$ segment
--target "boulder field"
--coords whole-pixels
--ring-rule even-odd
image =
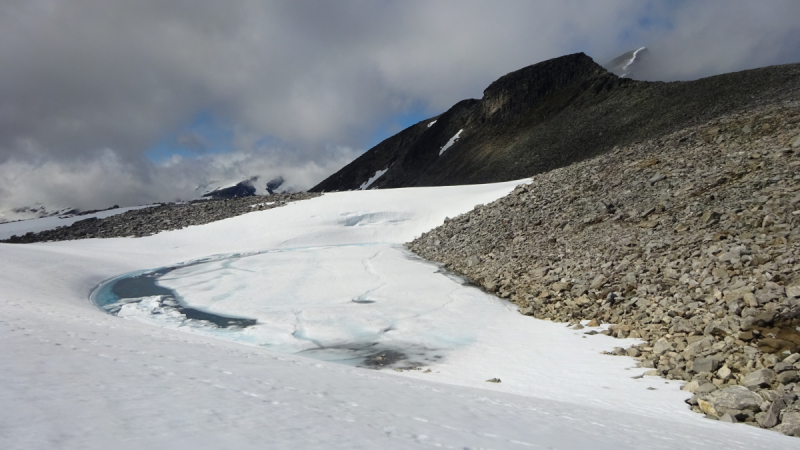
[[[617,348],[612,354],[633,356],[651,375],[687,381],[684,389],[694,394],[688,402],[692,409],[715,419],[749,424],[800,437],[800,173],[800,103],[788,101],[730,114],[653,139],[614,148],[610,152],[538,175],[502,199],[458,216],[406,245],[412,251],[466,277],[484,289],[519,305],[520,313],[597,333],[592,326],[611,324],[603,333],[622,338],[639,338],[643,342],[630,348]]]

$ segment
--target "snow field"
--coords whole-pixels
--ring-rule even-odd
[[[518,315],[513,306],[438,272],[438,266],[415,258],[398,246],[449,218],[509,193],[517,183],[336,193],[274,209],[138,239],[128,238],[0,246],[0,405],[13,405],[0,411],[0,449],[184,448],[595,448],[692,448],[771,449],[796,447],[795,439],[755,428],[706,420],[684,407],[678,385],[655,378],[634,379],[633,359],[598,354],[624,342],[601,336],[586,337],[567,327]],[[305,338],[329,342],[380,342],[386,345],[423,345],[442,353],[441,362],[425,362],[432,372],[362,369],[214,338],[192,329],[182,331],[107,315],[86,300],[90,291],[102,281],[130,272],[168,266],[212,256],[271,250],[267,253],[173,271],[163,279],[191,304],[265,318],[266,338],[281,337],[288,353],[307,344],[289,337],[300,323]],[[503,380],[498,385],[483,381],[494,376]]]

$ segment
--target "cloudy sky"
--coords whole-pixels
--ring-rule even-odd
[[[800,3],[796,0],[684,0],[662,1],[626,0],[429,1],[105,0],[1,0],[0,15],[0,209],[40,203],[89,209],[192,197],[198,185],[262,176],[261,183],[281,174],[296,189],[309,188],[375,144],[412,123],[440,113],[462,98],[480,98],[485,87],[504,73],[547,59],[582,50],[601,64],[638,46],[648,46],[655,70],[646,77],[664,80],[688,79],[774,64],[800,62]]]

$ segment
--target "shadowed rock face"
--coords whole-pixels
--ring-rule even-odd
[[[378,171],[389,168],[371,187],[378,188],[472,184],[507,181],[527,177],[607,152],[615,147],[656,138],[691,125],[699,124],[720,115],[797,97],[800,90],[800,64],[777,66],[728,74],[687,82],[647,82],[618,77],[604,69],[582,52],[542,62],[505,75],[490,85],[481,100],[463,100],[441,115],[416,124],[382,142],[311,190],[316,192],[356,189]],[[440,155],[441,149],[461,130],[458,141]]]

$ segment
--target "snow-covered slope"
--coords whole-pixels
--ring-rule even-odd
[[[16,222],[0,223],[0,240],[7,239],[14,235],[23,235],[28,232],[38,232],[57,228],[63,226],[68,226],[78,221],[85,220],[91,218],[104,218],[123,213],[132,210],[146,208],[153,205],[138,206],[123,208],[117,208],[84,215],[54,216],[15,221]]]
[[[622,78],[634,78],[638,72],[643,70],[649,56],[649,50],[645,47],[641,47],[623,54],[606,64],[607,70]]]
[[[621,343],[602,336],[587,337],[563,326],[520,316],[511,306],[450,278],[396,246],[451,217],[507,194],[517,183],[336,193],[274,209],[148,237],[0,246],[0,405],[0,449],[186,448],[615,448],[791,448],[795,440],[758,429],[704,420],[684,407],[678,386],[654,378],[634,379],[633,359],[598,354]],[[177,274],[165,283],[199,307],[257,317],[291,345],[255,346],[215,338],[191,327],[169,328],[104,314],[86,299],[93,288],[104,280],[133,271],[169,266],[210,256],[270,251],[229,264]],[[400,344],[416,334],[428,348],[434,339],[453,341],[440,347],[442,360],[424,362],[431,372],[364,369],[291,354],[294,332],[300,329],[323,339],[383,327],[385,321],[393,322]],[[361,325],[348,324],[337,309],[374,308],[373,315],[355,314]],[[503,383],[484,382],[497,376]],[[375,303],[352,302],[353,297]],[[281,324],[293,331],[282,334]]]
[[[19,221],[71,214],[74,210],[74,208],[58,206],[47,206],[39,204],[33,206],[14,208],[5,207],[0,209],[0,224],[15,221]]]

